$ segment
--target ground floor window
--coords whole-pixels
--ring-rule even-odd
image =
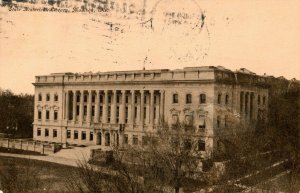
[[[198,140],[198,151],[205,151],[205,141],[201,140]]]
[[[37,136],[41,136],[41,129],[39,128],[37,128]]]
[[[90,141],[93,141],[93,132],[90,132]]]
[[[123,143],[126,144],[128,144],[128,135],[126,134],[124,134],[124,139]]]
[[[109,133],[105,133],[105,146],[110,146],[110,134]]]
[[[67,130],[67,137],[68,139],[71,138],[71,130]]]
[[[76,129],[74,132],[74,139],[78,139],[78,131]]]
[[[82,131],[81,134],[81,140],[86,140],[86,131]]]
[[[133,145],[138,145],[138,136],[137,135],[133,135]]]
[[[56,138],[57,136],[57,129],[53,129],[53,138]]]
[[[47,127],[45,130],[45,137],[48,137],[49,135],[49,129]]]

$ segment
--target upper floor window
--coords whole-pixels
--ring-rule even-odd
[[[138,145],[138,136],[137,135],[133,135],[133,145]]]
[[[80,95],[77,95],[76,98],[76,102],[80,102]]]
[[[38,101],[42,101],[42,94],[38,94]]]
[[[229,96],[230,95],[226,94],[225,99],[225,103],[226,105],[229,104]]]
[[[87,102],[88,99],[88,95],[86,93],[84,96],[84,102]]]
[[[50,111],[48,110],[46,110],[46,120],[49,120],[50,116]]]
[[[57,129],[53,129],[53,138],[56,138],[57,136]]]
[[[178,103],[178,94],[173,94],[173,103]]]
[[[201,140],[198,140],[198,151],[205,151],[205,141]]]
[[[46,101],[50,101],[50,94],[46,94]]]
[[[71,138],[71,130],[67,130],[67,137],[68,139]]]
[[[42,111],[40,110],[38,110],[38,119],[42,119]]]
[[[41,136],[41,128],[37,128],[37,136]]]
[[[266,96],[263,96],[263,105],[267,104],[266,103]]]
[[[219,116],[217,116],[217,128],[220,128],[221,124],[221,117]]]
[[[225,128],[229,127],[228,126],[228,117],[229,116],[225,115],[224,124]]]
[[[54,101],[58,101],[58,94],[55,94],[54,97]]]
[[[116,99],[118,104],[119,102],[120,104],[120,95],[117,95]]]
[[[259,94],[258,97],[257,103],[259,106],[261,102],[261,98]]]
[[[222,98],[222,94],[220,92],[218,95],[218,104],[221,104]]]
[[[45,137],[48,137],[49,135],[49,129],[47,128],[45,128]]]
[[[81,134],[81,140],[86,140],[86,131],[82,131]]]
[[[95,99],[96,97],[93,93],[92,98],[92,103],[95,103]]]
[[[103,95],[100,95],[100,101],[98,102],[103,103],[103,99],[104,101],[103,97],[104,99]]]
[[[192,95],[190,94],[186,94],[186,104],[191,104],[192,102]]]
[[[58,111],[55,110],[54,113],[54,120],[57,120],[58,118]]]
[[[200,104],[202,104],[206,103],[206,95],[204,94],[200,94]]]

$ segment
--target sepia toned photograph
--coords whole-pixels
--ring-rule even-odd
[[[300,193],[300,0],[0,0],[0,193]]]

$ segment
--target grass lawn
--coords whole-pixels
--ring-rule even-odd
[[[53,163],[35,160],[0,156],[0,190],[4,190],[8,188],[14,189],[10,192],[47,192],[68,192],[66,186],[67,185],[66,180],[73,172],[77,170],[77,168]]]

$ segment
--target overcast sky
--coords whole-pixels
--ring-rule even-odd
[[[145,17],[153,17],[154,30],[143,27],[136,20],[131,20],[120,27],[123,31],[110,32],[102,17],[96,14],[71,14],[27,12],[9,12],[1,10],[0,31],[0,88],[9,89],[17,93],[33,93],[34,89],[32,83],[35,75],[43,75],[55,72],[73,72],[129,70],[142,69],[144,64],[147,69],[164,68],[175,69],[187,66],[220,65],[232,70],[246,68],[258,74],[266,73],[277,77],[284,76],[289,79],[294,78],[300,79],[300,0],[215,0],[197,0],[198,7],[194,9],[195,3],[190,0],[162,0],[157,4],[152,0],[147,0],[147,8],[152,11],[155,7],[155,12]],[[180,9],[189,10],[194,13],[200,12],[205,15],[204,24],[202,30],[190,30],[184,26],[165,26],[163,20],[159,21],[163,12],[180,11]],[[184,6],[179,6],[180,2],[186,2]]]

